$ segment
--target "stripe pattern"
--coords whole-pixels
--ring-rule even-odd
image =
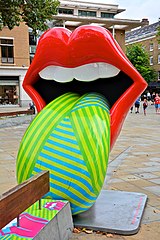
[[[56,99],[45,107],[34,119],[28,128],[21,142],[17,158],[17,168],[16,166],[17,172],[17,179],[19,184],[29,178],[32,174],[33,169],[38,155],[43,145],[50,134],[51,131],[55,128],[58,123],[68,112],[74,105],[77,99],[78,100],[80,95],[72,93],[68,93],[63,95]]]
[[[61,209],[65,206],[67,202],[65,201],[54,201],[55,207],[54,205],[54,209],[49,209],[45,207],[46,204],[51,202],[53,204],[53,200],[46,199],[42,199],[41,202],[42,209],[40,211],[39,208],[39,203],[38,201],[31,206],[22,213],[20,215],[20,226],[21,227],[17,228],[17,224],[15,220],[13,221],[7,226],[0,230],[0,240],[4,239],[15,240],[25,240],[34,239],[34,238],[40,230],[42,228],[52,219],[56,216]],[[30,236],[27,236],[29,232]],[[57,205],[58,203],[58,207],[56,207]]]
[[[110,121],[108,103],[101,95],[94,93],[84,95],[80,98],[74,94],[69,93],[64,95],[63,94],[64,100],[62,101],[61,97],[55,100],[47,106],[47,112],[49,109],[49,114],[46,115],[45,109],[42,110],[36,119],[27,131],[23,141],[22,142],[18,156],[17,173],[19,181],[20,182],[32,175],[44,170],[50,170],[50,192],[45,196],[54,199],[67,199],[71,204],[72,213],[76,214],[86,210],[92,206],[98,196],[103,184],[106,173],[110,142]],[[57,104],[59,100],[62,104]],[[52,119],[52,122],[48,120],[48,118]],[[34,128],[38,131],[34,133]]]

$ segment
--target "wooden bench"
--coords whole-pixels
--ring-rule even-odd
[[[0,112],[0,117],[17,116],[22,115],[30,115],[34,114],[34,111],[32,110],[24,110],[22,111],[18,111],[4,112]]]
[[[42,171],[42,172],[32,177],[26,181],[21,184],[18,185],[6,192],[0,196],[0,229],[7,225],[9,222],[16,218],[19,219],[18,216],[29,207],[37,201],[41,199],[49,190],[49,171]],[[17,223],[18,224],[19,220]]]

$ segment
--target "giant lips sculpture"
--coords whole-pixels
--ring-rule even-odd
[[[34,59],[26,75],[23,86],[26,91],[35,103],[39,113],[35,118],[28,128],[22,140],[19,151],[17,161],[17,178],[20,183],[37,173],[46,169],[50,171],[50,191],[46,197],[57,199],[65,199],[69,200],[73,214],[77,214],[86,210],[92,206],[96,200],[102,188],[107,168],[107,163],[110,150],[113,146],[120,132],[123,123],[128,111],[138,96],[143,92],[147,85],[145,81],[129,61],[110,33],[105,28],[93,26],[81,26],[72,32],[64,28],[54,28],[49,30],[42,35],[39,41]]]

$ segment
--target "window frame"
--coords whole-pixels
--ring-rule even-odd
[[[1,54],[1,63],[4,64],[14,64],[14,39],[12,38],[0,38],[0,42]]]
[[[95,11],[78,10],[78,16],[82,16],[82,17],[97,17],[97,12]],[[86,13],[86,14],[80,14],[80,13]],[[91,14],[92,13],[92,14]],[[94,14],[93,13],[94,13]],[[93,14],[93,15],[92,15]]]
[[[101,18],[114,18],[115,14],[113,13],[101,12]],[[103,14],[104,16],[102,16]],[[106,15],[107,16],[105,16],[105,15]]]
[[[158,71],[158,81],[160,81],[160,71]]]
[[[150,51],[153,51],[154,48],[154,44],[152,43],[151,42],[149,47]]]
[[[153,56],[150,56],[150,65],[153,65]]]
[[[58,11],[59,15],[60,14],[73,15],[74,13],[74,9],[64,8],[59,8]]]

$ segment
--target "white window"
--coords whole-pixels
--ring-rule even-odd
[[[160,55],[158,55],[158,64],[160,64]]]
[[[150,51],[153,51],[153,43],[150,43]]]
[[[36,50],[36,46],[30,46],[30,54],[35,54]]]
[[[150,59],[150,65],[153,65],[153,56],[151,56]]]
[[[14,62],[14,52],[13,39],[0,39],[1,56],[1,63],[13,64]]]
[[[160,49],[160,42],[158,45],[158,49]]]
[[[160,81],[160,71],[158,71],[158,81]]]

